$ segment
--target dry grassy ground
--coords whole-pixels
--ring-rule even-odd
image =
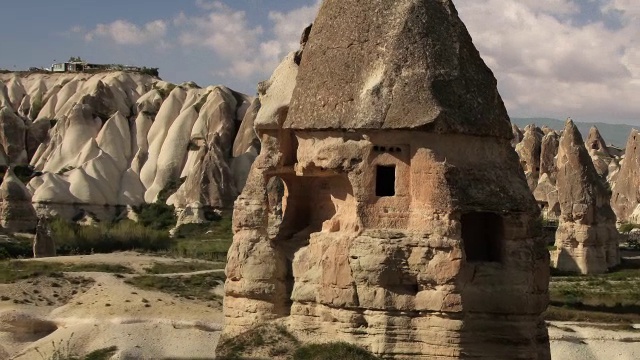
[[[62,257],[36,260],[0,261],[0,359],[49,360],[85,359],[73,355],[84,355],[97,350],[89,359],[127,358],[154,359],[214,359],[222,325],[223,263],[192,259],[178,259],[126,252],[122,253]],[[636,324],[640,324],[640,254],[625,253],[625,261],[621,267],[608,274],[596,276],[570,276],[555,274],[550,285],[552,305],[546,315],[549,325],[553,359],[640,359],[640,332]],[[325,354],[357,353],[358,350],[339,345],[333,348],[303,348],[287,335],[276,330],[264,329],[238,339],[227,339],[220,348],[219,358],[239,359],[250,356],[267,359],[316,357]]]

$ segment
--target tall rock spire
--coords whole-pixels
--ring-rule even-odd
[[[557,162],[558,171],[556,183],[561,212],[558,229],[556,235],[556,250],[553,258],[554,266],[560,270],[588,274],[603,273],[620,262],[618,234],[615,225],[616,217],[609,203],[611,194],[606,187],[604,181],[598,174],[585,147],[579,130],[571,120],[567,120],[563,134],[560,140]]]

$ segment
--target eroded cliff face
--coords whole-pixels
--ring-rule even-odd
[[[200,88],[192,84],[174,85],[146,75],[127,72],[105,72],[96,74],[78,73],[48,74],[0,74],[0,141],[1,145],[0,162],[7,166],[31,166],[36,172],[27,185],[37,212],[45,216],[60,216],[69,220],[81,212],[88,212],[103,220],[111,220],[121,207],[166,200],[179,209],[208,207],[229,208],[242,187],[253,155],[257,153],[254,134],[248,131],[238,132],[252,99],[222,86]],[[184,221],[204,221],[199,218],[185,218]],[[240,175],[232,175],[231,168],[237,168]],[[197,178],[203,174],[208,174],[205,181]],[[232,154],[235,141],[239,144]]]
[[[255,122],[262,146],[234,209],[234,240],[227,259],[224,309],[226,335],[234,335],[269,320],[278,320],[307,342],[327,338],[355,343],[376,353],[399,358],[550,359],[547,330],[540,316],[548,302],[549,255],[536,227],[539,212],[511,144],[511,127],[492,75],[481,60],[451,2],[329,0],[324,2],[298,65],[293,54],[281,64],[270,81],[262,86],[261,107]],[[422,84],[411,98],[418,100],[410,110],[402,106],[409,98],[402,95],[407,84]],[[274,201],[273,180],[285,186],[281,201]],[[374,52],[367,48],[371,36],[379,41]],[[405,59],[411,71],[394,71]],[[326,48],[337,43],[354,46]],[[451,96],[457,92],[466,93],[466,97]]]
[[[577,128],[572,121],[568,119],[560,141],[557,163],[557,188],[561,212],[556,238],[556,250],[553,255],[553,265],[560,270],[585,274],[596,274],[605,272],[610,268],[620,263],[619,244],[619,235],[615,227],[616,217],[610,205],[610,194],[605,185],[605,180],[600,177],[593,163]]]

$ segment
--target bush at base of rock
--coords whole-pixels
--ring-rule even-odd
[[[142,226],[157,230],[167,230],[175,226],[177,220],[175,214],[175,209],[173,206],[158,202],[155,203],[145,204],[139,206],[134,209],[138,216],[139,222]]]
[[[15,258],[23,258],[32,257],[33,253],[31,240],[11,240],[9,241],[0,241],[0,260]]]
[[[51,222],[52,235],[59,255],[98,253],[105,253],[117,251],[138,250],[156,251],[169,249],[171,240],[167,232],[146,227],[141,224],[130,221],[124,221],[114,224],[100,224],[96,226],[82,226],[70,223],[60,219]]]

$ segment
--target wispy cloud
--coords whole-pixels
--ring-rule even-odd
[[[200,8],[209,12],[204,15],[189,17],[181,13],[173,22],[180,30],[179,41],[182,46],[189,47],[205,47],[213,50],[215,54],[228,62],[228,68],[216,70],[216,74],[247,79],[253,76],[266,77],[277,65],[288,52],[294,50],[298,47],[298,40],[302,30],[314,19],[321,0],[316,1],[314,5],[301,7],[288,12],[270,12],[267,30],[261,26],[251,26],[244,11],[236,10],[218,1],[210,2],[198,0],[197,4]]]
[[[154,41],[162,40],[167,34],[167,23],[163,20],[158,20],[152,21],[140,26],[125,20],[117,20],[108,24],[99,24],[93,29],[86,33],[85,38],[86,41],[92,41],[100,39],[107,39],[121,45],[141,45],[150,43]],[[79,29],[79,26],[74,26],[72,29]]]

